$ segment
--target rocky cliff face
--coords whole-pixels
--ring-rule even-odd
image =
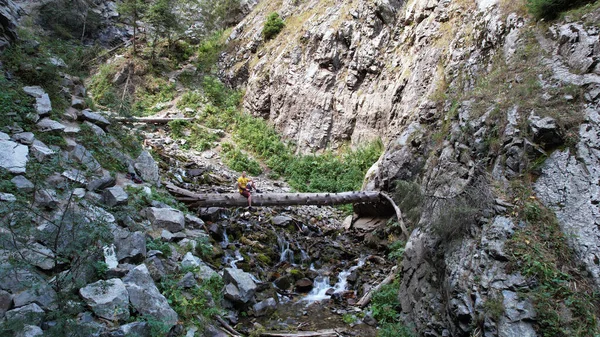
[[[0,50],[1,50],[8,45],[17,38],[17,21],[20,15],[20,7],[10,0],[0,0]]]
[[[368,174],[366,188],[393,191],[397,180],[417,183],[424,196],[423,211],[407,243],[403,263],[400,295],[404,321],[424,336],[537,336],[543,325],[531,299],[519,295],[537,289],[536,279],[524,275],[511,262],[514,251],[504,248],[517,231],[533,229],[517,215],[520,208],[496,196],[511,198],[511,192],[527,186],[514,186],[532,180],[535,194],[529,197],[554,211],[577,261],[599,287],[598,202],[598,106],[600,71],[596,60],[599,52],[597,10],[550,26],[535,25],[520,8],[497,1],[362,1],[340,2],[314,0],[301,3],[294,1],[260,5],[232,31],[229,41],[234,48],[223,57],[224,75],[233,85],[246,85],[245,108],[252,114],[267,118],[305,153],[350,142],[354,144],[381,137],[387,145],[385,153]],[[275,10],[286,20],[286,27],[275,40],[264,42],[260,33],[266,16]],[[493,303],[499,303],[500,312],[489,314]],[[460,213],[465,205],[478,211]],[[562,313],[571,315],[568,307]]]
[[[296,141],[302,151],[316,150],[350,141],[354,144],[380,137],[391,140],[414,119],[435,119],[436,107],[432,99],[438,92],[442,92],[466,61],[470,64],[472,72],[484,68],[489,55],[499,51],[496,47],[510,35],[514,40],[514,32],[522,23],[522,19],[514,15],[507,21],[500,16],[497,4],[493,1],[464,2],[442,1],[374,1],[331,2],[314,0],[307,2],[284,1],[281,5],[260,6],[232,31],[229,41],[238,47],[224,58],[223,63],[227,69],[225,76],[234,84],[247,83],[245,107],[250,113],[270,119],[289,139]],[[264,44],[261,37],[262,25],[267,14],[277,10],[288,23],[279,37]]]

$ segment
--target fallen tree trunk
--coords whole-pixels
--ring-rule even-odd
[[[157,124],[166,124],[172,121],[191,121],[195,119],[193,118],[169,118],[163,117],[165,118],[155,117],[115,117],[114,120],[124,122],[138,123]]]
[[[303,205],[326,205],[328,206],[346,204],[356,204],[377,205],[379,210],[386,210],[388,215],[395,215],[402,229],[403,234],[408,239],[408,232],[402,219],[401,211],[395,204],[391,198],[383,193],[375,191],[351,191],[353,192],[330,193],[252,193],[252,206],[280,206]],[[165,186],[170,193],[176,195],[176,199],[193,207],[243,207],[248,205],[247,199],[238,193],[229,193],[225,194],[211,193],[196,193],[176,186],[170,183]]]
[[[289,333],[283,332],[266,332],[260,333],[260,336],[269,337],[329,337],[333,337],[340,336],[340,332],[342,332],[345,330],[329,329],[328,330],[310,331],[288,332]]]
[[[383,286],[391,283],[394,279],[396,275],[396,271],[397,267],[395,265],[392,269],[392,270],[388,276],[379,284],[375,287],[366,293],[359,301],[356,305],[357,306],[362,308],[369,304],[375,292],[377,292]]]

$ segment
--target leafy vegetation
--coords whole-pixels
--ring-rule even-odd
[[[374,293],[370,307],[372,316],[378,321],[380,328],[377,335],[379,337],[411,337],[415,335],[409,328],[398,322],[399,318],[400,304],[398,296],[400,285],[398,281],[395,281],[391,284],[382,286],[378,291]]]
[[[594,1],[588,0],[527,0],[527,8],[534,17],[538,19],[554,19],[558,17],[560,13],[567,10]]]
[[[268,15],[266,22],[265,20],[263,29],[262,34],[265,40],[269,40],[273,38],[283,29],[285,25],[283,21],[280,17],[278,13],[274,12]]]
[[[222,309],[220,306],[223,296],[222,291],[224,284],[220,276],[216,275],[206,280],[202,280],[200,284],[189,289],[184,289],[177,283],[185,274],[179,274],[168,277],[160,283],[161,292],[164,294],[172,308],[176,311],[180,319],[190,323],[197,322],[202,326],[204,322],[200,321],[201,318],[209,319],[216,315],[221,315]],[[187,271],[196,272],[196,270],[186,270]]]
[[[531,291],[520,294],[533,300],[537,316],[537,324],[538,332],[543,336],[593,336],[598,335],[597,320],[599,299],[594,291],[594,287],[587,278],[582,275],[576,264],[572,250],[567,243],[554,214],[540,203],[533,195],[527,184],[517,180],[514,184],[515,190],[514,202],[516,206],[512,214],[524,222],[525,226],[518,230],[506,245],[512,254],[511,263],[512,268],[519,270],[524,276],[535,280],[536,285]]]

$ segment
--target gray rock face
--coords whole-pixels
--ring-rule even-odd
[[[160,176],[159,175],[158,165],[152,157],[149,152],[143,150],[140,155],[135,161],[134,166],[136,170],[139,174],[143,180],[156,185],[159,181]]]
[[[159,291],[153,281],[146,266],[142,264],[129,272],[123,279],[130,296],[130,301],[134,308],[143,315],[147,315],[161,321],[170,328],[174,326],[177,322],[178,316],[176,312],[170,307],[165,297]]]
[[[57,295],[54,289],[46,282],[41,279],[37,286],[28,288],[24,290],[13,295],[13,303],[14,307],[21,307],[30,304],[34,303],[38,305],[45,310],[56,310],[56,301]]]
[[[31,154],[32,154],[34,158],[36,158],[38,162],[43,162],[50,158],[50,157],[56,153],[56,152],[49,148],[44,144],[36,141],[30,148]]]
[[[253,280],[251,275],[239,269],[230,268],[226,268],[223,275],[223,279],[226,284],[226,291],[225,295],[231,300],[243,303],[248,303],[253,297],[257,288],[257,286]]]
[[[17,40],[17,28],[18,20],[21,14],[22,10],[17,4],[10,0],[0,0],[0,50],[2,50],[11,44],[12,42]]]
[[[600,187],[597,182],[600,178],[600,153],[598,146],[600,142],[600,113],[594,109],[588,109],[585,123],[580,126],[580,141],[577,146],[577,150],[574,154],[570,150],[556,151],[545,162],[542,173],[535,185],[535,190],[541,201],[555,212],[562,230],[579,257],[586,265],[596,284],[600,288],[600,267],[597,262],[600,258],[600,230],[596,224],[600,215]]]
[[[112,207],[119,205],[127,204],[128,200],[128,195],[121,186],[114,186],[116,187],[111,187],[104,190],[103,195],[103,201],[107,206]]]
[[[90,284],[78,291],[96,315],[105,319],[113,321],[125,321],[130,317],[129,308],[129,295],[124,283],[121,279],[115,278],[116,279],[103,280]]]
[[[515,226],[509,218],[497,217],[490,223],[484,225],[481,233],[477,234],[475,238],[466,238],[456,241],[440,253],[438,238],[420,229],[414,230],[407,244],[402,265],[402,277],[399,298],[403,313],[415,326],[420,333],[441,337],[446,329],[452,336],[467,333],[472,330],[472,322],[477,319],[487,301],[497,301],[502,300],[505,311],[497,322],[489,321],[482,332],[484,336],[495,336],[499,332],[505,333],[522,332],[524,336],[536,336],[533,325],[535,314],[532,303],[515,295],[517,290],[522,290],[528,287],[527,280],[520,274],[507,274],[506,269],[507,259],[503,249],[505,240],[512,236]],[[444,282],[439,282],[439,275],[445,275]],[[448,319],[438,319],[440,314]],[[441,313],[435,308],[444,308]],[[502,336],[518,336],[512,334]]]
[[[22,249],[21,253],[26,261],[31,264],[44,270],[52,270],[55,266],[55,255],[52,250],[37,242],[34,242],[27,245],[27,248]]]
[[[9,172],[18,174],[21,173],[25,173],[26,169],[26,165],[28,160],[29,149],[27,146],[23,145],[7,140],[0,140],[0,167],[7,169]]]
[[[146,209],[145,213],[147,218],[151,221],[152,225],[166,229],[173,233],[179,232],[183,230],[185,226],[185,219],[184,214],[180,211],[174,209],[168,208],[161,208],[151,207]]]

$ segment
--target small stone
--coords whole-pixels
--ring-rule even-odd
[[[85,185],[87,182],[84,172],[81,171],[76,169],[72,169],[70,170],[64,171],[61,175],[71,181],[80,183]]]
[[[7,140],[0,140],[0,167],[7,169],[9,172],[17,174],[21,173],[25,173],[26,169],[26,165],[28,160],[29,149],[27,146],[23,145]]]
[[[39,144],[35,144],[30,147],[31,154],[36,158],[38,162],[43,162],[56,153],[56,152],[49,148],[44,144],[42,143],[37,143]]]
[[[87,125],[92,131],[96,136],[101,137],[106,137],[106,133],[102,128],[95,124],[86,121],[82,123],[84,124],[82,125]]]

